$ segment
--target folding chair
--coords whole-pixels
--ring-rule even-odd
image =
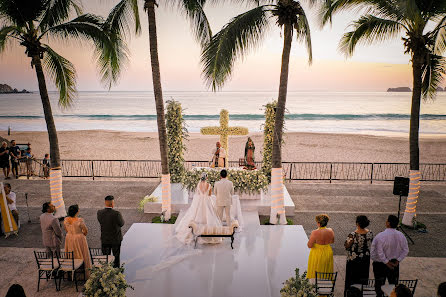
[[[76,273],[77,274],[81,273],[84,274],[84,280],[85,278],[85,270],[83,267],[83,259],[75,259],[74,257],[74,253],[72,252],[60,252],[59,256],[57,254],[60,265],[59,272],[62,272],[62,277],[59,277],[59,289],[61,284],[61,280],[64,279],[64,272],[71,273],[71,280],[75,282],[76,290],[77,292],[78,290]]]
[[[57,275],[57,272],[60,266],[58,261],[57,259],[53,257],[52,253],[38,251],[34,251],[34,253],[36,261],[38,268],[38,283],[37,292],[39,292],[40,286],[40,281],[41,279],[45,279],[48,281],[53,275]],[[60,291],[56,280],[56,277],[54,277],[56,287],[56,291]]]
[[[100,267],[104,265],[105,264],[113,264],[114,260],[114,256],[110,255],[104,255],[101,248],[89,248],[92,266],[96,267]]]
[[[418,280],[419,279],[414,279],[416,280],[400,280],[399,279],[398,284],[403,284],[408,287],[411,291],[413,296],[416,296],[414,295]]]
[[[333,297],[334,295],[334,290],[336,282],[338,272],[330,273],[315,272],[316,278],[316,293],[321,296],[329,296]]]

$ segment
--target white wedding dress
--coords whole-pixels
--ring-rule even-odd
[[[211,187],[207,182],[200,181],[195,192],[191,205],[175,228],[176,238],[181,242],[185,244],[190,244],[193,240],[193,235],[189,225],[190,221],[194,221],[198,224],[205,224],[211,226],[222,226],[222,223],[216,214],[214,202],[211,198],[209,194]],[[199,243],[218,243],[223,240],[220,238],[200,238]]]

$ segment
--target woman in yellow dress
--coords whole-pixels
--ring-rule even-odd
[[[329,273],[333,273],[333,252],[330,244],[334,243],[334,233],[332,229],[326,227],[329,220],[329,216],[325,214],[321,214],[316,216],[316,221],[318,229],[312,231],[307,246],[311,249],[310,251],[308,263],[307,276],[308,279],[313,279],[316,277],[315,272]]]

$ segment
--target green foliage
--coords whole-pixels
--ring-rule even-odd
[[[275,224],[271,224],[270,221],[269,217],[264,218],[261,222],[261,225],[273,225]],[[286,218],[287,221],[287,225],[295,225],[294,221],[292,219],[288,218]]]
[[[228,179],[232,181],[234,186],[234,190],[240,193],[259,193],[262,191],[266,192],[269,184],[267,177],[262,171],[258,170],[240,170],[228,169]],[[201,176],[203,172],[206,172],[208,176],[208,182],[213,186],[215,182],[221,179],[219,170],[209,169],[204,168],[200,169],[194,170],[189,170],[186,174],[183,181],[183,187],[190,191],[195,191]]]
[[[168,155],[169,169],[172,183],[181,183],[184,177],[185,172],[184,163],[184,151],[186,150],[186,146],[182,141],[188,137],[188,132],[186,128],[182,112],[182,105],[177,101],[171,100],[167,102],[166,126],[167,130],[167,137]]]
[[[157,216],[152,219],[152,223],[156,223],[171,224],[175,224],[176,220],[177,220],[177,216],[173,216],[173,214],[170,219],[166,221],[162,220],[161,217],[162,216]]]
[[[144,210],[144,205],[149,202],[158,202],[160,199],[158,197],[150,195],[151,196],[147,195],[139,202],[138,209],[141,212],[145,211]]]
[[[263,157],[263,161],[262,170],[264,174],[268,177],[268,181],[271,182],[272,155],[273,141],[274,130],[275,122],[275,109],[277,105],[277,100],[272,102],[265,105],[265,115],[264,134]]]
[[[317,297],[315,286],[309,282],[309,281],[306,277],[306,271],[301,275],[299,274],[299,270],[300,269],[296,268],[295,273],[295,277],[291,277],[291,278],[285,281],[284,286],[280,291],[282,297]]]
[[[91,270],[90,277],[85,284],[85,287],[83,292],[84,296],[89,297],[125,297],[127,288],[133,289],[133,287],[127,284],[124,273],[124,269],[123,265],[119,268],[115,268],[110,264],[108,263],[98,267],[93,266]]]

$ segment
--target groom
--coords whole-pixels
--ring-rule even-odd
[[[224,168],[220,173],[221,177],[221,180],[215,183],[214,188],[214,192],[216,196],[217,215],[223,222],[223,211],[225,211],[226,221],[227,225],[231,224],[230,210],[232,202],[232,197],[234,194],[234,190],[233,183],[227,179],[227,172]]]

